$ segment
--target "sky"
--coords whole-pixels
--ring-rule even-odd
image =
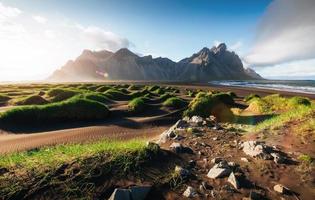
[[[315,0],[261,0],[257,1],[249,0],[136,0],[91,0],[87,1],[71,0],[56,1],[52,0],[0,0],[0,81],[39,80],[43,79],[62,66],[70,59],[75,59],[84,49],[99,50],[105,49],[113,52],[125,47],[141,55],[149,55],[167,57],[173,60],[178,61],[193,54],[204,47],[211,47],[222,42],[226,43],[229,49],[236,52],[242,60],[245,67],[251,67],[266,78],[299,79],[306,77],[315,77],[315,41],[313,37],[315,33]]]

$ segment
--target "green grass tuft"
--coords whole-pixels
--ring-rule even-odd
[[[163,106],[174,108],[182,108],[187,105],[187,102],[180,98],[176,97],[171,97],[169,98],[163,102]]]
[[[13,104],[18,105],[41,105],[49,103],[48,101],[41,96],[39,95],[30,95],[32,96],[28,96],[20,99],[15,100]]]
[[[60,88],[56,88],[48,91],[47,94],[52,102],[57,102],[65,100],[70,98],[76,95],[81,93],[83,91],[78,90],[64,89]]]
[[[129,111],[137,113],[143,112],[146,106],[145,101],[145,99],[141,97],[136,97],[138,98],[135,98],[128,103],[128,107]]]
[[[98,102],[77,97],[74,97],[70,99],[65,101],[43,105],[29,106],[22,106],[18,108],[14,108],[5,112],[0,115],[0,125],[31,126],[35,126],[52,123],[58,122],[79,121],[88,121],[92,120],[103,119],[107,117],[109,113],[107,106],[103,104]]]

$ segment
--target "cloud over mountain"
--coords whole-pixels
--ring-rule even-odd
[[[315,32],[315,0],[274,0],[269,6],[261,20],[260,24],[258,26],[253,48],[245,58],[246,62],[252,65],[259,66],[268,66],[280,64],[287,62],[315,58],[315,42],[314,38]]]

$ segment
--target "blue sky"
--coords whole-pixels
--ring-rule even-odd
[[[279,74],[286,70],[286,66],[278,66],[289,61],[292,69],[292,61],[304,59],[312,59],[314,55],[303,57],[299,56],[294,59],[282,58],[272,58],[268,63],[264,63],[266,53],[262,51],[268,47],[261,48],[261,37],[257,32],[261,30],[261,26],[270,23],[266,15],[274,6],[276,11],[283,6],[283,0],[278,0],[273,7],[269,8],[273,1],[267,0],[256,1],[248,0],[237,1],[233,0],[147,0],[91,0],[87,1],[71,0],[62,1],[48,0],[0,0],[0,12],[8,12],[8,9],[18,9],[19,13],[13,17],[9,16],[2,19],[2,23],[11,23],[15,26],[7,28],[4,33],[13,35],[6,30],[20,31],[28,35],[29,44],[20,44],[28,50],[27,46],[32,46],[37,37],[42,39],[34,48],[43,46],[47,53],[33,52],[32,57],[40,56],[42,60],[47,56],[51,57],[44,63],[48,67],[44,71],[40,63],[31,63],[27,58],[11,68],[19,69],[22,62],[28,65],[36,65],[33,75],[18,78],[34,79],[34,74],[39,71],[36,76],[46,75],[66,62],[66,60],[78,56],[83,49],[87,48],[96,50],[105,48],[114,51],[121,47],[127,47],[139,54],[168,57],[176,61],[191,55],[205,46],[210,47],[220,42],[225,42],[231,50],[236,51],[248,65],[268,76],[270,69],[280,68]],[[17,38],[21,38],[19,35],[13,39],[15,44]],[[8,66],[5,71],[12,74]],[[314,68],[309,68],[311,72],[315,74]],[[315,63],[311,60],[307,65]],[[60,44],[58,48],[52,46]],[[3,66],[11,61],[9,59]],[[83,36],[77,36],[82,32]],[[43,37],[38,33],[44,33]],[[31,18],[38,22],[34,23]],[[4,40],[6,35],[2,34]]]

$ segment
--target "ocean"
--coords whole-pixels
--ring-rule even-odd
[[[306,93],[311,94],[315,94],[315,80],[254,80],[250,81],[212,81],[208,83],[216,85],[233,86],[246,87],[255,88],[270,89],[284,91],[293,92]]]

